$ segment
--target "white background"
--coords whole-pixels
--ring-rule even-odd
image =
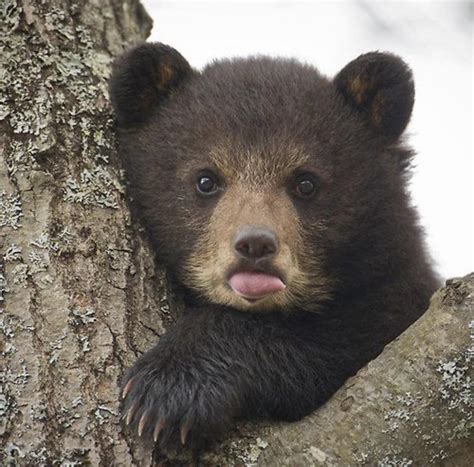
[[[442,277],[460,276],[474,270],[474,175],[473,150],[473,2],[457,2],[401,1],[397,2],[337,1],[328,2],[314,1],[173,1],[141,0],[155,22],[150,40],[169,44],[182,53],[192,66],[201,68],[214,58],[255,54],[296,57],[317,66],[321,72],[329,76],[336,74],[344,65],[362,53],[374,50],[391,51],[403,57],[415,71],[416,101],[413,117],[407,131],[411,144],[418,153],[411,188],[413,202],[418,208],[427,233],[427,242]]]

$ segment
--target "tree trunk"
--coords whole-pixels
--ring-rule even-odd
[[[45,2],[38,0],[1,0],[0,64],[2,88],[0,108],[0,309],[1,350],[0,425],[2,464],[35,465],[126,465],[139,464],[144,455],[122,435],[117,414],[117,383],[122,373],[140,353],[154,344],[169,317],[165,289],[155,275],[152,254],[134,226],[124,199],[124,188],[115,149],[112,114],[108,103],[107,80],[112,59],[126,47],[146,39],[153,23],[137,0],[58,0]]]
[[[112,117],[107,95],[107,79],[112,59],[126,47],[146,39],[152,22],[137,0],[16,0],[0,0],[0,79],[6,91],[0,96],[0,330],[1,334],[0,427],[2,465],[150,465],[152,455],[123,433],[119,422],[117,383],[123,371],[144,351],[150,348],[171,320],[164,276],[153,264],[153,255],[129,213],[114,143]],[[365,369],[347,383],[326,406],[297,424],[242,424],[234,434],[201,459],[205,465],[417,465],[448,462],[467,463],[472,432],[472,413],[468,411],[469,357],[469,322],[474,290],[473,275],[464,282],[454,282],[435,296],[431,311]]]

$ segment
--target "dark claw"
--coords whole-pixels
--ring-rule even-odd
[[[160,418],[160,419],[156,425],[153,434],[153,439],[155,443],[157,442],[160,432],[161,432],[165,425],[165,420]]]
[[[190,424],[186,423],[181,426],[180,433],[181,442],[183,446],[185,445],[188,434],[190,430]]]
[[[141,437],[143,433],[146,423],[148,417],[147,416],[148,414],[146,410],[141,417],[139,422],[138,429],[138,436]]]
[[[124,387],[121,395],[122,399],[125,399],[127,395],[130,391],[133,385],[134,379],[134,377],[133,377],[126,383],[125,387]]]
[[[127,412],[126,419],[126,425],[128,426],[132,420],[134,415],[135,415],[136,409],[138,405],[137,401],[136,403],[135,401]]]

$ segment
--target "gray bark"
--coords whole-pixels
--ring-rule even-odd
[[[119,423],[117,382],[123,372],[141,352],[153,345],[169,316],[164,289],[155,275],[151,252],[133,225],[125,202],[123,185],[115,149],[112,114],[108,101],[107,84],[111,60],[126,47],[146,39],[152,22],[137,0],[24,1],[2,0],[0,4],[1,20],[0,47],[2,93],[0,104],[0,258],[1,336],[0,426],[2,462],[21,465],[60,464],[125,465],[138,464],[145,454],[137,450],[122,434]]]
[[[177,305],[169,303],[163,272],[155,270],[152,251],[130,215],[125,199],[122,175],[115,149],[111,112],[106,93],[111,60],[126,47],[146,39],[152,23],[137,0],[48,0],[0,0],[0,81],[4,84],[0,98],[0,456],[2,465],[150,465],[151,453],[123,433],[119,422],[117,382],[125,369],[144,351],[152,346],[172,319]],[[244,424],[201,460],[206,465],[386,465],[467,464],[472,436],[472,415],[469,395],[472,349],[472,315],[474,280],[472,275],[462,281],[455,281],[435,295],[429,312],[347,384],[321,409],[297,424]]]

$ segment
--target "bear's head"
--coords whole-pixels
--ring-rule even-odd
[[[183,285],[212,302],[246,310],[264,310],[300,308],[313,310],[333,297],[364,286],[372,276],[388,274],[399,263],[404,226],[413,213],[406,208],[405,177],[411,154],[399,141],[410,118],[414,100],[414,88],[411,71],[401,59],[388,53],[368,53],[351,62],[332,80],[325,78],[313,67],[293,60],[256,57],[215,61],[199,72],[193,69],[176,50],[161,44],[144,44],[126,53],[115,64],[111,81],[111,97],[119,128],[120,148],[130,183],[131,194],[149,231],[159,259]]]

